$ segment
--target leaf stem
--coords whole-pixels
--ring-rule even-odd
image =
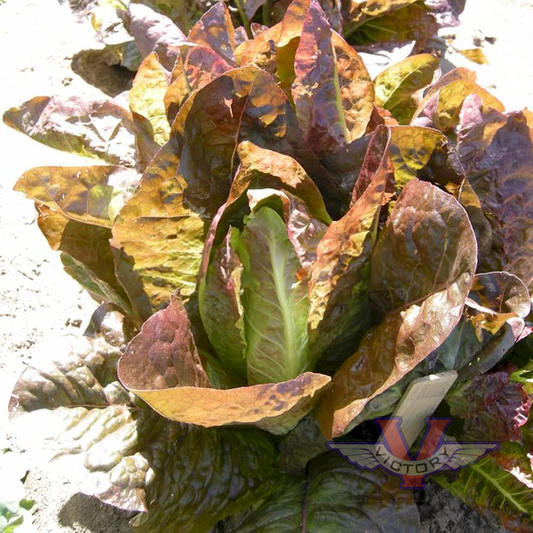
[[[272,25],[272,13],[273,5],[272,0],[266,0],[262,7],[262,18],[263,24],[269,27]]]
[[[245,29],[247,35],[249,39],[253,39],[253,35],[251,31],[250,22],[246,14],[243,6],[241,0],[235,0],[235,3],[238,10]]]

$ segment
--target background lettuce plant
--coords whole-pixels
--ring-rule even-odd
[[[391,51],[399,47],[407,46],[406,56],[414,48],[417,52],[428,51],[440,48],[434,40],[438,28],[457,26],[459,14],[464,10],[465,0],[320,0],[320,4],[332,28],[344,37],[353,45],[368,53]],[[145,33],[149,25],[151,34],[168,35],[182,35],[183,39],[206,10],[214,6],[215,1],[197,0],[95,0],[90,7],[91,20],[100,41],[106,45],[108,62],[112,60],[131,70],[137,70],[144,54],[135,45],[139,38],[140,32]],[[229,10],[227,14],[236,26],[238,39],[251,38],[263,29],[281,23],[291,2],[287,0],[232,0],[227,3]],[[383,56],[376,59],[382,64]],[[153,24],[158,18],[160,23]]]
[[[372,417],[390,413],[412,379],[437,371],[455,369],[460,377],[440,409],[454,416],[453,436],[463,439],[501,440],[501,450],[457,475],[439,474],[438,481],[485,513],[495,513],[510,529],[530,531],[532,508],[529,421],[532,356],[530,349],[533,224],[531,113],[506,113],[500,101],[476,84],[472,73],[461,68],[439,77],[439,61],[429,53],[414,54],[372,78],[359,54],[332,28],[331,15],[317,0],[295,0],[272,27],[235,28],[228,6],[217,2],[185,35],[164,15],[145,6],[130,7],[132,33],[142,60],[128,98],[103,103],[39,96],[3,115],[6,123],[43,143],[97,159],[94,166],[35,168],[22,175],[15,188],[36,201],[39,226],[52,247],[60,252],[65,269],[101,303],[84,339],[56,351],[56,357],[22,373],[9,406],[21,438],[39,422],[56,465],[81,481],[81,490],[129,511],[141,511],[132,524],[137,531],[207,531],[214,526],[229,531],[323,530],[416,530],[419,518],[412,494],[401,490],[385,474],[359,471],[325,450],[325,439],[342,438]],[[366,6],[360,22],[379,12],[380,2]],[[418,5],[403,2],[396,13]]]

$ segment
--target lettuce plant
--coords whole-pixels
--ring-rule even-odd
[[[438,28],[458,25],[458,15],[464,10],[465,0],[343,0],[320,0],[320,4],[332,28],[344,36],[352,44],[368,52],[391,50],[405,46],[410,50],[414,47],[418,52],[431,50],[438,46],[433,40]],[[185,42],[185,35],[208,9],[214,5],[216,1],[200,0],[95,0],[90,12],[92,24],[100,41],[105,44],[108,52],[105,60],[118,63],[131,70],[137,70],[142,59],[138,49],[139,29],[144,34],[148,31],[159,36],[180,35]],[[237,40],[251,38],[263,29],[281,23],[291,2],[284,0],[274,2],[270,0],[229,0],[227,15],[237,24]],[[383,61],[383,55],[378,60]]]
[[[207,531],[220,521],[224,531],[416,530],[419,519],[414,499],[383,474],[355,469],[325,450],[325,439],[342,438],[373,417],[391,413],[412,379],[442,370],[456,369],[460,377],[442,407],[455,416],[454,437],[503,441],[502,450],[454,477],[440,473],[437,480],[483,512],[496,515],[511,528],[529,532],[533,510],[529,428],[531,355],[528,342],[533,263],[532,117],[529,111],[506,113],[503,104],[475,83],[474,74],[459,68],[439,78],[439,61],[430,54],[415,54],[371,78],[361,57],[331,26],[318,0],[293,0],[279,23],[269,28],[255,27],[251,37],[234,25],[226,4],[217,2],[184,36],[159,15],[136,27],[137,47],[144,57],[129,94],[129,104],[39,97],[5,113],[4,122],[43,143],[97,159],[94,166],[35,168],[22,175],[15,188],[36,201],[39,226],[53,249],[60,250],[65,269],[101,303],[84,340],[75,342],[39,368],[26,369],[15,388],[9,408],[22,436],[40,421],[57,467],[82,480],[81,490],[126,510],[142,512],[132,521],[135,531]]]

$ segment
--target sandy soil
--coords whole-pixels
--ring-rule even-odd
[[[6,432],[5,413],[10,392],[20,371],[33,360],[51,355],[43,348],[49,340],[67,332],[83,332],[85,325],[96,305],[61,268],[59,257],[51,251],[37,228],[32,203],[11,189],[22,172],[34,166],[80,164],[80,159],[42,146],[0,124],[0,148],[3,176],[0,182],[0,224],[1,230],[0,279],[0,448],[18,449]],[[55,94],[105,97],[104,93],[87,83],[71,70],[72,59],[79,50],[98,47],[87,21],[75,21],[67,7],[61,6],[54,0],[5,0],[0,6],[0,113],[34,96]],[[446,58],[459,66],[467,66],[478,71],[480,83],[491,90],[512,110],[533,105],[533,72],[531,65],[533,2],[525,0],[468,0],[461,29],[447,29],[442,36],[454,39],[453,48],[467,49],[482,45],[490,65],[475,65],[451,50]],[[127,516],[90,498],[76,494],[75,487],[33,464],[19,449],[21,460],[27,460],[30,471],[25,486],[40,507],[35,515],[35,530],[41,532],[128,532]],[[442,509],[440,519],[426,524],[424,531],[467,531],[458,520],[458,502],[447,499],[436,508]],[[484,525],[474,515],[468,519],[473,530],[484,531]]]

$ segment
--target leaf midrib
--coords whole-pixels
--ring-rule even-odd
[[[284,368],[285,380],[290,379],[298,374],[298,361],[295,336],[294,331],[293,315],[291,311],[291,305],[285,289],[285,267],[287,260],[287,246],[282,246],[280,250],[280,245],[274,237],[271,241],[272,245],[269,251],[276,297],[278,301],[282,316],[284,337],[285,341],[285,351],[286,355]]]
[[[480,465],[475,464],[471,466],[479,475],[487,480],[491,485],[495,487],[498,492],[517,509],[521,512],[526,514],[530,514],[527,509],[522,506],[513,496],[513,495],[506,490],[500,483],[489,474],[482,469]],[[513,476],[509,472],[508,475]]]
[[[393,97],[405,83],[408,79],[412,77],[417,73],[423,74],[422,69],[428,67],[429,59],[424,64],[415,68],[411,70],[400,79],[393,89],[389,94],[386,99],[383,103],[383,107],[390,111],[399,105],[404,101],[409,99],[411,97],[403,99],[400,97],[399,101],[394,104],[389,108],[386,106]]]

